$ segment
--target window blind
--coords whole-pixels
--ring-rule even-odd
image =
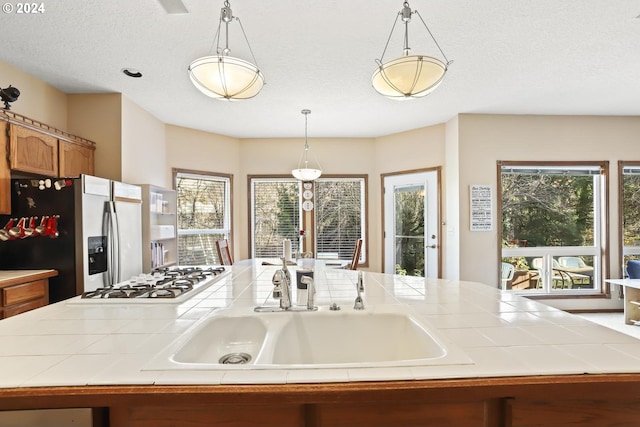
[[[294,179],[265,179],[251,178],[251,186],[252,258],[268,257],[282,257],[283,250],[282,243],[283,239],[290,239],[292,243],[292,250],[298,251],[298,238],[301,227],[301,211],[300,182]]]
[[[315,213],[316,217],[316,258],[335,258],[347,260],[352,258],[356,240],[364,236],[363,230],[364,222],[365,184],[363,178],[325,178],[316,181]],[[365,251],[361,251],[360,262],[364,262]]]

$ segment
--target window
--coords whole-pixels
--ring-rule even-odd
[[[177,193],[178,252],[178,261],[180,265],[197,265],[220,264],[214,242],[219,239],[230,239],[231,233],[231,205],[230,201],[231,187],[231,176],[218,174],[210,174],[203,172],[191,172],[174,170],[175,186]]]
[[[622,255],[622,262],[621,271],[626,278],[626,264],[629,259],[640,259],[640,210],[637,209],[640,204],[640,163],[620,162],[619,168],[621,172],[620,181],[621,188],[620,195],[621,210],[622,240],[623,244]]]
[[[515,266],[514,277],[506,282],[506,288],[528,294],[580,294],[601,292],[602,254],[604,250],[606,183],[608,163],[597,163],[577,162],[572,164],[547,162],[538,164],[501,161],[499,171],[502,253],[502,262],[507,262]]]
[[[269,258],[282,256],[283,247],[282,243],[283,239],[291,239],[293,253],[298,253],[300,244],[299,236],[302,229],[307,236],[313,236],[315,241],[314,254],[315,258],[351,260],[357,238],[365,238],[366,178],[361,176],[344,176],[342,177],[324,177],[314,181],[312,189],[305,192],[301,182],[293,178],[277,177],[249,177],[251,200],[250,214],[251,220],[251,256],[255,258]],[[303,206],[304,201],[313,202],[313,212],[304,211]],[[366,251],[362,250],[360,258],[361,264],[366,261]]]
[[[315,181],[316,254],[316,258],[334,258],[346,260],[352,257],[356,241],[364,235],[365,215],[365,179],[361,177],[354,178],[321,178]],[[365,251],[361,251],[359,263],[365,263]]]
[[[290,239],[292,243],[292,251],[298,251],[298,238],[301,227],[301,211],[300,207],[301,201],[301,183],[293,178],[250,178],[251,208],[251,220],[252,242],[251,252],[253,258],[272,257],[281,257],[283,252],[283,239]]]

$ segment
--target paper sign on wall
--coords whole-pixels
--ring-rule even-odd
[[[492,186],[486,185],[471,185],[470,190],[470,231],[493,231],[493,190]]]

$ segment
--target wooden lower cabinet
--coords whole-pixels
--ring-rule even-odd
[[[159,427],[178,426],[201,427],[208,426],[243,427],[295,427],[363,426],[372,427],[418,426],[511,427],[569,427],[638,426],[640,418],[640,374],[594,374],[590,375],[567,375],[353,383],[250,385],[169,385],[46,387],[0,389],[0,410],[51,408],[93,408],[93,426],[98,427]]]
[[[33,281],[7,286],[0,289],[0,318],[6,318],[40,307],[46,306],[49,302],[48,279],[41,279]]]
[[[130,408],[111,408],[109,418],[111,427],[164,427],[186,425],[191,427],[230,426],[298,427],[303,426],[331,427],[362,426],[373,427],[410,426],[441,427],[439,426],[466,427],[500,426],[497,419],[487,419],[487,410],[485,402],[400,402],[391,401],[383,403],[357,404],[257,405],[231,405],[219,406],[214,403],[207,405],[188,405],[173,409],[162,406],[149,406]]]

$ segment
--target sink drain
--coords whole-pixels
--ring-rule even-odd
[[[244,364],[248,363],[251,359],[251,355],[244,353],[232,353],[222,356],[219,360],[219,364]]]

